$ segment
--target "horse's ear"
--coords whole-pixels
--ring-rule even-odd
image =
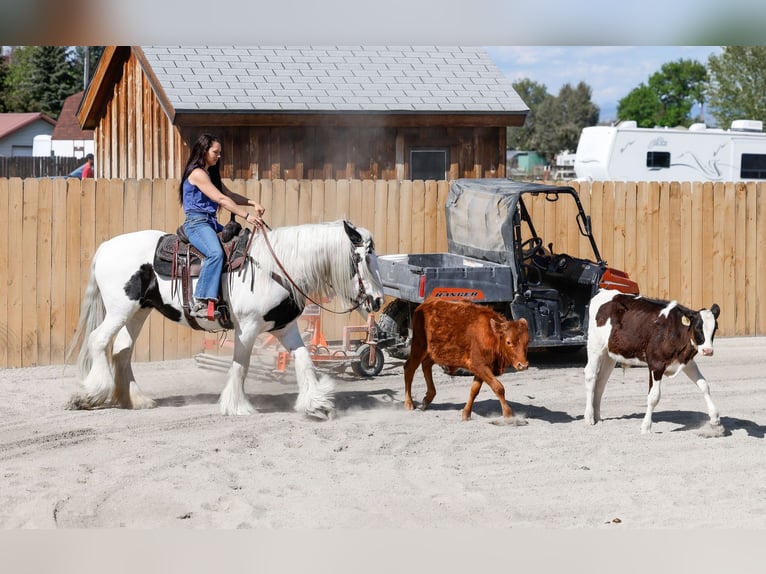
[[[343,220],[344,228],[347,234],[353,245],[358,246],[363,245],[363,239],[353,224],[346,220]]]

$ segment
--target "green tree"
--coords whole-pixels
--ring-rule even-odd
[[[591,88],[582,81],[574,88],[569,84],[565,84],[560,90],[558,96],[549,95],[544,86],[527,80],[513,85],[522,99],[529,106],[530,110],[523,128],[510,128],[518,131],[516,137],[508,139],[509,147],[535,151],[550,161],[562,150],[575,151],[582,128],[598,123],[599,109],[591,100]]]
[[[661,114],[661,102],[656,92],[651,88],[642,82],[638,87],[633,89],[630,93],[618,102],[617,113],[618,120],[632,120],[636,121],[639,127],[653,127],[657,125],[656,120]]]
[[[75,67],[67,48],[62,46],[40,46],[34,53],[32,70],[33,96],[39,106],[39,110],[57,119],[66,98],[76,92],[79,86],[78,79],[75,73]]]
[[[708,95],[708,103],[711,115],[715,118],[719,126],[726,128],[730,126],[732,119],[752,119],[766,121],[766,46],[725,46],[720,56],[711,56],[708,61],[710,80]]]
[[[6,93],[6,104],[11,111],[20,112],[43,112],[54,118],[58,117],[65,99],[70,95],[78,91],[79,84],[70,50],[65,46],[30,46],[14,48],[11,53],[9,71],[5,81]]]
[[[704,104],[704,100],[708,76],[705,66],[695,60],[681,59],[677,61],[664,64],[659,72],[652,75],[649,79],[649,87],[657,92],[662,108],[659,125],[667,126],[688,125],[692,124],[691,110],[695,103]]]
[[[555,126],[556,139],[553,143],[553,149],[545,151],[546,157],[551,158],[557,153],[563,150],[575,151],[581,132],[584,127],[596,125],[598,122],[600,110],[591,100],[592,92],[590,87],[584,82],[580,82],[574,88],[569,84],[563,85],[555,101],[558,119]]]
[[[3,55],[0,54],[0,113],[4,113],[10,111],[6,103],[7,97],[7,91],[6,84],[9,71],[9,66],[7,58]]]
[[[96,67],[100,58],[104,51],[104,46],[75,46],[72,53],[73,58],[74,74],[78,78],[79,84],[83,88],[87,86],[92,78]],[[88,61],[88,77],[85,79],[85,68],[86,56]]]
[[[36,111],[32,96],[31,72],[33,65],[32,60],[35,47],[14,47],[9,54],[9,66],[5,81],[5,104],[8,112],[23,112]]]
[[[663,64],[660,70],[649,77],[648,86],[642,83],[618,103],[618,119],[622,120],[633,119],[641,127],[690,125],[694,120],[691,116],[691,111],[695,103],[704,104],[708,76],[705,66],[695,60],[678,59],[680,60]]]
[[[514,89],[525,104],[529,107],[529,111],[526,117],[524,125],[519,127],[510,127],[507,131],[507,145],[508,149],[514,149],[531,150],[530,144],[535,130],[537,110],[540,105],[545,99],[550,97],[544,84],[540,84],[529,79],[525,78],[512,84]]]

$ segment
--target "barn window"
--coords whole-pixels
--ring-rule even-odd
[[[651,169],[666,168],[670,168],[670,152],[648,151],[646,159],[646,166]]]
[[[447,148],[419,148],[410,150],[410,180],[446,180],[448,167],[448,152]]]
[[[762,154],[753,154],[743,153],[741,162],[740,175],[741,179],[766,179],[766,155]]]

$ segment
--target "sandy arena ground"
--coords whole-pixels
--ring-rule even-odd
[[[450,377],[436,368],[437,397],[430,410],[409,412],[403,409],[402,362],[387,356],[383,374],[361,381],[348,370],[334,375],[337,381],[337,417],[322,423],[293,412],[297,390],[289,375],[276,378],[270,371],[272,357],[257,358],[245,389],[258,412],[250,417],[222,417],[216,404],[226,373],[187,360],[135,365],[140,387],[158,402],[155,409],[132,411],[110,408],[93,411],[67,411],[63,407],[78,384],[74,365],[0,370],[0,529],[182,528],[187,529],[363,529],[475,528],[640,529],[765,528],[766,497],[764,432],[766,428],[766,338],[718,338],[714,357],[697,358],[721,415],[725,436],[708,438],[706,409],[700,392],[682,375],[665,383],[651,435],[640,435],[648,376],[645,368],[616,369],[605,391],[601,423],[592,427],[583,422],[584,398],[583,377],[584,355],[532,354],[530,370],[501,377],[512,409],[529,424],[522,426],[504,425],[496,398],[485,385],[476,402],[472,421],[462,422],[459,416],[468,394],[470,377]],[[421,400],[425,386],[420,372],[413,387],[416,400]]]

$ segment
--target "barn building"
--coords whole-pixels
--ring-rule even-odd
[[[191,145],[200,133],[212,132],[223,139],[222,175],[227,179],[455,179],[461,177],[505,177],[506,127],[523,125],[528,108],[484,49],[471,47],[301,47],[107,46],[77,113],[81,128],[94,131],[97,178],[179,178]]]

